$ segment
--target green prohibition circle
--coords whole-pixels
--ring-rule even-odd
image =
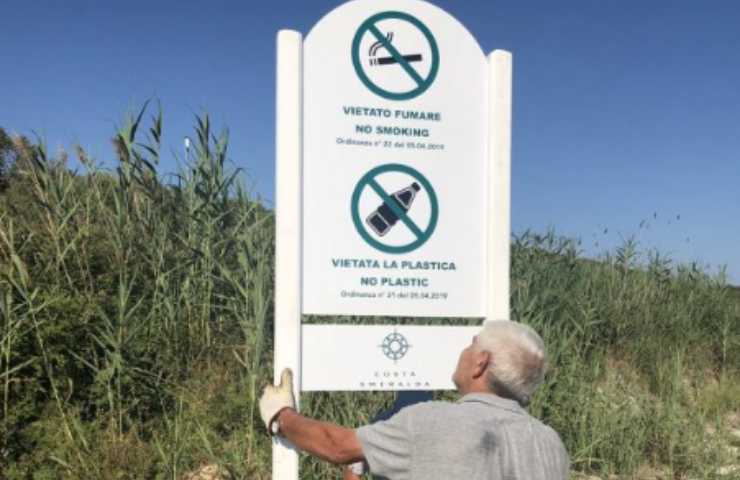
[[[362,238],[371,246],[383,252],[393,254],[401,254],[410,252],[418,248],[426,242],[434,232],[438,220],[439,210],[437,198],[433,188],[427,179],[418,171],[408,166],[399,164],[386,164],[374,168],[361,177],[353,192],[351,200],[351,213],[354,226]],[[411,176],[419,182],[428,194],[431,206],[431,216],[427,226],[415,240],[408,244],[396,246],[386,245],[370,235],[362,221],[359,211],[359,201],[362,193],[377,176],[388,172],[400,172]]]
[[[352,60],[355,71],[362,82],[366,87],[376,94],[387,99],[396,100],[407,100],[415,98],[425,92],[431,85],[436,77],[439,67],[439,52],[436,41],[431,32],[422,22],[407,13],[395,11],[387,11],[373,15],[362,23],[355,34],[352,44]],[[398,19],[406,21],[417,27],[426,38],[430,46],[432,54],[431,68],[426,79],[422,79],[417,73],[417,78],[412,77],[417,83],[417,87],[407,92],[391,92],[378,86],[369,78],[365,72],[360,59],[360,46],[363,35],[368,31],[378,39],[388,49],[391,43],[386,43],[385,38],[377,35],[378,30],[375,24],[379,21],[387,19]],[[409,73],[413,68],[404,60],[392,46],[389,51],[399,64]]]

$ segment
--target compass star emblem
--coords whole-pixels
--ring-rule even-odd
[[[405,337],[396,331],[387,335],[380,346],[384,355],[395,362],[399,360],[405,356],[411,346]]]

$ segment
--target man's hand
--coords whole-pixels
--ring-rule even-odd
[[[286,408],[290,408],[295,409],[295,400],[293,392],[293,375],[291,369],[287,368],[282,371],[280,384],[276,386],[270,385],[266,386],[259,401],[260,415],[268,431],[271,435],[277,433],[273,428],[273,423],[280,412]]]

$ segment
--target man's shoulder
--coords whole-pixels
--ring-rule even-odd
[[[425,401],[406,406],[395,413],[391,419],[414,430],[421,425],[448,421],[455,417],[457,412],[460,410],[460,405],[452,402],[442,401]]]
[[[525,429],[526,433],[520,430],[521,434],[529,438],[537,438],[540,443],[556,450],[560,450],[562,455],[568,456],[563,442],[556,430],[539,419],[531,415],[527,412],[526,416]]]
[[[408,406],[401,410],[405,418],[414,429],[438,429],[442,426],[447,425],[451,425],[464,426],[471,423],[479,423],[481,419],[487,416],[489,407],[484,405],[479,406],[461,402],[439,401],[427,401]]]
[[[561,437],[560,436],[557,431],[550,426],[540,422],[542,426],[543,432],[547,437],[553,445],[559,445],[563,451],[565,451],[565,447]]]
[[[434,415],[443,412],[459,408],[459,404],[453,402],[441,401],[425,401],[408,406],[401,410],[406,412],[409,416],[428,415]]]

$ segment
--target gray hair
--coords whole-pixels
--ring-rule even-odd
[[[489,388],[497,394],[514,399],[520,404],[525,406],[529,404],[535,391],[542,381],[547,367],[547,361],[544,343],[541,337],[530,327],[513,321],[504,320],[487,321],[482,330],[477,336],[477,349],[489,352],[492,356],[493,361],[489,364],[487,373]]]

